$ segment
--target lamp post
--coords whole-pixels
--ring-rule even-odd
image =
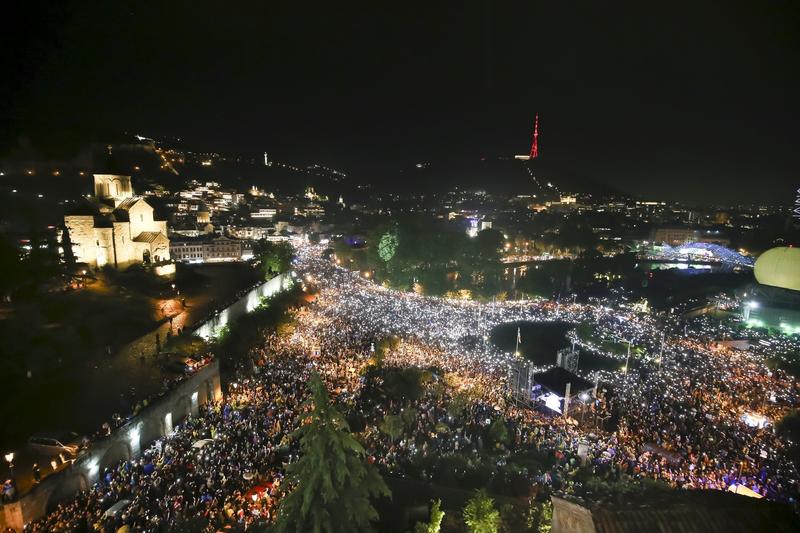
[[[13,461],[15,456],[14,452],[9,452],[4,455],[5,459],[9,465],[10,472],[11,474],[11,478],[14,479],[14,466]]]
[[[584,392],[580,394],[579,398],[581,399],[582,403],[581,416],[580,425],[583,426],[585,411],[587,406],[587,402],[590,396],[586,393]]]

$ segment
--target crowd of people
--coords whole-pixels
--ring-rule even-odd
[[[724,490],[740,484],[767,498],[797,504],[799,476],[783,441],[769,426],[800,403],[797,382],[781,371],[769,371],[760,353],[720,348],[675,324],[607,305],[530,302],[481,303],[447,300],[388,290],[323,258],[320,247],[300,247],[295,270],[317,300],[293,312],[292,331],[268,334],[245,356],[222,404],[208,405],[200,415],[186,420],[136,458],[103,472],[95,486],[26,528],[30,531],[115,531],[125,526],[138,531],[166,531],[185,523],[196,523],[207,532],[226,527],[245,529],[274,521],[282,495],[291,488],[284,481],[285,467],[297,458],[298,444],[289,437],[298,426],[311,372],[319,372],[337,405],[355,423],[353,429],[366,448],[369,460],[387,474],[415,477],[426,483],[441,474],[428,458],[462,456],[473,465],[491,456],[499,467],[509,454],[533,450],[550,460],[518,474],[532,492],[554,490],[577,491],[582,488],[573,474],[582,466],[605,480],[657,479],[677,488],[708,488]],[[597,371],[586,376],[601,383],[597,396],[582,404],[588,415],[584,424],[545,409],[525,407],[509,400],[505,369],[515,354],[503,353],[486,341],[491,330],[500,323],[524,321],[589,323],[601,336],[626,339],[644,348],[637,365],[623,371]],[[420,368],[428,372],[420,396],[401,400],[381,391],[381,374],[367,371],[376,365],[384,369]],[[400,416],[404,423],[399,435],[386,431],[384,424],[390,415]],[[119,512],[107,513],[117,501],[130,501]],[[379,343],[388,337],[400,339],[385,349]],[[499,419],[506,431],[493,428]],[[586,456],[577,455],[583,443]]]

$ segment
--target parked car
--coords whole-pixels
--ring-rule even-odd
[[[81,438],[76,432],[61,431],[55,432],[42,433],[31,436],[28,440],[28,447],[34,450],[51,455],[62,453],[67,453],[73,456],[77,455],[79,449],[81,445]]]
[[[197,362],[190,358],[180,356],[166,361],[163,365],[164,370],[176,373],[185,374],[194,372],[197,367]]]

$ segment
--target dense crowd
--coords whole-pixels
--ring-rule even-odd
[[[797,383],[781,371],[769,371],[760,353],[719,348],[672,321],[596,303],[560,305],[549,302],[508,302],[487,304],[433,298],[387,290],[322,258],[319,247],[300,248],[296,268],[300,278],[319,292],[315,302],[294,312],[294,330],[287,335],[269,334],[249,353],[223,403],[209,406],[148,448],[141,456],[102,473],[94,487],[27,528],[31,531],[115,531],[124,526],[143,531],[166,531],[194,520],[209,532],[228,526],[243,529],[275,520],[275,510],[288,486],[282,482],[286,465],[297,458],[297,444],[288,437],[298,426],[310,372],[319,372],[340,409],[352,420],[372,462],[384,472],[430,480],[441,474],[427,458],[461,456],[475,464],[492,449],[513,453],[533,450],[551,459],[544,469],[520,472],[530,490],[580,490],[573,474],[579,466],[578,447],[586,444],[588,469],[607,481],[650,477],[680,488],[710,488],[724,490],[739,483],[770,499],[797,503],[799,477],[783,442],[769,426],[799,402]],[[486,341],[490,330],[500,324],[522,320],[588,323],[603,337],[627,339],[645,352],[627,372],[598,371],[586,377],[602,382],[597,397],[584,403],[585,425],[547,410],[521,407],[507,399],[506,366],[515,355],[501,352]],[[380,354],[383,369],[418,367],[429,372],[421,395],[401,403],[380,393],[380,377],[364,378]],[[408,410],[401,433],[392,437],[381,427],[389,415],[401,415]],[[377,355],[375,346],[391,335],[401,340]],[[499,439],[491,426],[502,420],[508,435]],[[117,513],[106,512],[115,502],[131,502]]]

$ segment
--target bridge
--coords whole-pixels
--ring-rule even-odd
[[[736,251],[715,243],[697,242],[690,242],[673,247],[669,245],[655,246],[648,250],[637,255],[637,259],[655,262],[675,262],[702,265],[721,265],[730,267],[753,268],[755,260]]]

